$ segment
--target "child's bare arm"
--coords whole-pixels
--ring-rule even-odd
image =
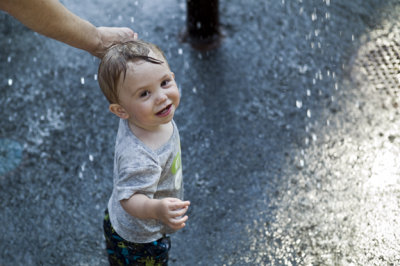
[[[137,218],[142,219],[155,219],[159,220],[171,228],[177,230],[183,228],[189,216],[184,215],[187,211],[190,204],[190,201],[182,201],[176,198],[152,199],[148,198],[146,195],[140,194],[134,194],[130,199],[120,201],[121,204],[125,211],[127,211],[131,215]]]

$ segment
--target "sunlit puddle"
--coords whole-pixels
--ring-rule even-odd
[[[354,210],[359,213],[359,225],[357,242],[361,244],[361,247],[366,245],[370,246],[370,250],[375,250],[375,254],[379,254],[386,257],[392,258],[399,257],[400,243],[399,198],[398,198],[400,183],[400,165],[399,150],[395,151],[389,150],[384,150],[377,153],[371,169],[371,176],[364,185],[364,201],[361,210]],[[366,243],[365,238],[374,243]]]
[[[13,170],[14,169],[21,163],[23,151],[23,146],[18,142],[10,139],[4,138],[0,138],[0,176],[1,176],[8,172]]]
[[[378,34],[385,34],[382,38],[367,37],[373,40],[363,46],[355,60],[355,71],[364,74],[360,79],[351,80],[351,86],[356,86],[361,88],[350,88],[348,94],[338,91],[343,82],[338,80],[334,83],[332,99],[345,95],[338,104],[343,107],[343,111],[327,115],[326,130],[319,127],[313,140],[324,140],[317,143],[307,137],[305,142],[306,147],[294,162],[298,164],[299,173],[295,177],[288,169],[288,185],[282,185],[275,215],[270,221],[259,219],[247,228],[251,245],[250,250],[241,260],[248,264],[255,262],[259,265],[400,265],[400,169],[399,112],[398,114],[400,80],[399,76],[400,62],[399,58],[400,44],[393,40],[399,40],[400,32],[393,36],[387,34],[394,28],[392,23],[383,30],[379,29]],[[319,114],[308,109],[306,101],[299,99],[294,104],[297,109],[308,110],[304,115],[311,121]],[[364,109],[360,108],[360,101],[365,104]],[[351,116],[361,119],[345,119]],[[342,122],[335,126],[337,120]],[[263,212],[257,215],[262,218]],[[329,136],[325,139],[324,132]]]

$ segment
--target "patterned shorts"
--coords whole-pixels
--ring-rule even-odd
[[[170,238],[166,236],[156,241],[149,243],[134,243],[127,241],[117,234],[111,224],[109,217],[108,210],[106,210],[104,220],[104,233],[106,241],[106,248],[110,265],[156,265],[168,265],[168,255],[171,245]]]

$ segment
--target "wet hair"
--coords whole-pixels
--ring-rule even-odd
[[[123,77],[125,81],[126,71],[127,71],[129,62],[146,61],[155,64],[161,64],[165,62],[168,65],[165,55],[159,47],[151,43],[140,40],[137,40],[128,42],[116,44],[109,48],[100,63],[98,71],[98,80],[100,88],[110,104],[117,103],[119,102],[118,97],[118,87],[122,73]],[[151,50],[157,57],[165,59],[162,61],[156,58],[148,56]]]

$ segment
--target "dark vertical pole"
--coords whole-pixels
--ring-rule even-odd
[[[219,7],[218,0],[187,0],[187,22],[186,37],[193,47],[201,49],[209,49],[213,48],[218,45],[220,40],[219,17]]]

